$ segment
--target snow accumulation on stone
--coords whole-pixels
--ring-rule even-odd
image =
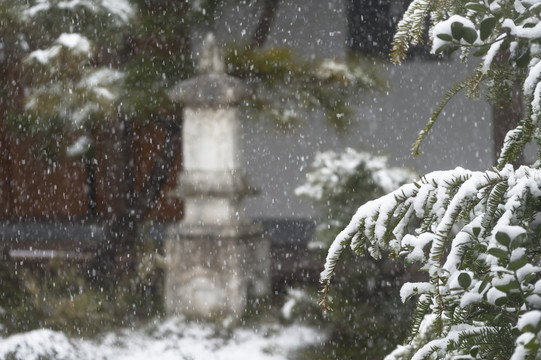
[[[289,353],[298,349],[324,340],[324,335],[318,330],[299,325],[284,326],[276,325],[262,325],[253,329],[238,328],[228,335],[217,334],[215,329],[208,325],[188,323],[181,319],[175,318],[134,331],[125,330],[118,333],[111,333],[98,340],[88,340],[76,338],[70,338],[63,333],[45,329],[36,330],[2,339],[0,337],[0,359],[12,358],[16,359],[35,360],[48,358],[59,360],[77,359],[84,360],[98,359],[109,360],[146,360],[150,359],[171,360],[189,359],[194,360],[235,360],[247,358],[254,360],[286,360]]]

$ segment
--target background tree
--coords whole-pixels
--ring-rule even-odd
[[[364,1],[346,0],[347,29],[348,30],[347,45],[348,49],[354,54],[362,53],[375,55],[383,57],[387,57],[389,52],[394,29],[402,12],[400,8],[403,6],[401,2],[393,2],[385,0],[370,0]]]
[[[407,333],[409,311],[413,309],[400,307],[398,294],[399,286],[408,275],[402,266],[387,258],[375,260],[368,257],[356,258],[350,256],[342,260],[342,264],[348,271],[339,273],[335,279],[335,300],[339,311],[328,313],[326,317],[317,324],[326,328],[329,333],[329,340],[321,345],[306,349],[303,353],[306,358],[322,359],[333,358],[382,358],[398,344]],[[325,256],[324,252],[332,241],[336,233],[348,224],[350,215],[357,209],[358,205],[374,199],[417,177],[418,176],[408,169],[388,166],[386,157],[373,155],[368,152],[348,148],[342,152],[329,151],[316,153],[305,182],[294,191],[296,195],[305,197],[311,200],[318,212],[315,232],[308,246],[317,262],[323,260]],[[307,294],[294,297],[298,293],[310,291],[310,286],[290,292],[291,303],[298,304],[292,308],[298,317],[305,316],[310,310],[319,313],[319,309],[315,310],[313,299]],[[313,300],[309,305],[303,304],[303,298]]]
[[[125,270],[121,256],[134,247],[136,229],[166,205],[164,188],[175,184],[174,176],[180,165],[180,112],[169,101],[165,93],[173,84],[194,74],[191,44],[194,32],[212,29],[214,20],[220,16],[221,1],[119,1],[109,4],[97,1],[60,2],[52,1],[3,2],[1,15],[5,37],[3,49],[6,75],[2,102],[5,106],[3,121],[6,142],[18,142],[18,137],[25,136],[33,143],[33,154],[40,154],[43,171],[49,171],[49,167],[64,168],[66,163],[76,172],[80,191],[68,191],[70,179],[63,179],[66,188],[53,191],[54,179],[48,189],[39,190],[49,198],[78,194],[75,202],[67,198],[60,206],[63,210],[53,214],[43,211],[38,215],[61,221],[101,222],[106,225],[106,240],[98,254],[95,266],[101,278],[107,278],[112,269]],[[333,60],[306,60],[296,55],[292,49],[264,47],[280,4],[277,0],[258,1],[253,8],[258,16],[253,32],[240,46],[230,46],[227,57],[229,73],[245,79],[254,94],[245,105],[248,110],[267,115],[285,128],[302,118],[314,107],[322,108],[332,124],[340,127],[347,115],[347,91],[352,86],[373,87],[377,82],[377,77],[361,68]],[[150,149],[147,154],[140,151],[141,144]],[[173,204],[178,213],[182,209],[178,204]],[[9,150],[2,155],[9,159]],[[9,165],[1,169],[9,172]]]

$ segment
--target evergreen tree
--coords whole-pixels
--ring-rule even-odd
[[[408,316],[413,306],[401,307],[398,292],[404,277],[409,275],[401,265],[388,258],[375,260],[367,257],[359,258],[349,256],[342,260],[342,266],[348,269],[347,273],[341,272],[335,280],[337,284],[333,296],[340,311],[326,314],[324,321],[318,322],[319,326],[324,325],[329,334],[329,341],[303,351],[304,357],[321,359],[334,358],[346,359],[363,358],[381,358],[399,344],[407,333]],[[310,199],[318,212],[315,232],[308,246],[316,261],[323,261],[325,255],[324,251],[329,245],[337,231],[346,226],[352,213],[363,203],[375,199],[418,176],[408,169],[388,166],[386,156],[374,156],[368,152],[347,148],[344,152],[327,151],[316,154],[304,184],[295,189],[295,194]],[[300,303],[293,307],[294,312],[305,319],[309,310],[318,313],[314,303],[310,301],[310,307],[304,306],[302,296],[292,301]],[[288,292],[295,296],[295,291]],[[366,330],[360,334],[359,329]]]
[[[474,359],[520,359],[541,358],[541,305],[540,228],[541,172],[537,162],[528,166],[512,167],[524,146],[532,140],[537,144],[540,161],[541,64],[538,44],[541,38],[539,13],[540,3],[527,1],[459,1],[439,2],[413,0],[400,23],[394,38],[391,56],[396,63],[406,56],[410,44],[421,43],[428,23],[433,53],[451,53],[459,49],[465,62],[470,54],[481,58],[480,65],[468,79],[452,87],[421,132],[413,148],[415,155],[445,105],[456,93],[464,89],[473,97],[483,92],[492,103],[510,101],[518,78],[524,95],[524,114],[518,125],[506,134],[496,168],[481,172],[461,169],[433,172],[380,198],[362,205],[330,247],[321,280],[323,284],[321,307],[328,308],[327,297],[333,274],[347,246],[357,254],[368,253],[377,259],[387,252],[394,257],[403,257],[407,263],[419,264],[426,277],[426,281],[403,284],[400,295],[404,302],[416,297],[417,304],[408,341],[390,354],[389,359],[467,358]]]
[[[312,201],[319,213],[314,243],[319,245],[328,246],[335,234],[347,225],[351,214],[357,209],[358,205],[377,198],[414,179],[418,176],[406,168],[388,167],[386,156],[377,156],[365,151],[357,151],[351,148],[347,148],[342,152],[329,151],[316,153],[313,163],[306,177],[306,182],[295,189],[295,195],[307,198]]]

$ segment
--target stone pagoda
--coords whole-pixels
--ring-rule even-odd
[[[168,265],[165,296],[166,310],[169,314],[183,314],[200,318],[236,318],[244,312],[248,296],[261,297],[269,291],[270,243],[263,235],[261,226],[246,217],[242,203],[244,197],[255,192],[249,184],[243,166],[238,106],[246,92],[241,82],[225,73],[223,60],[213,35],[208,34],[200,52],[198,75],[194,78],[178,84],[168,93],[172,101],[183,105],[183,169],[179,177],[177,188],[170,195],[184,199],[184,220],[169,227],[166,237],[166,254]]]

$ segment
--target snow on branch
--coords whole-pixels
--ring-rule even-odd
[[[44,65],[48,64],[59,56],[63,48],[70,52],[73,55],[82,55],[86,57],[90,57],[92,48],[91,43],[87,38],[77,33],[62,33],[49,48],[36,50],[30,53],[27,58],[27,62],[34,60]]]
[[[31,1],[29,6],[22,13],[22,15],[31,19],[42,14],[42,12],[48,11],[54,8],[72,10],[80,7],[95,13],[103,11],[109,16],[113,16],[121,22],[126,23],[135,16],[135,10],[132,4],[127,0],[72,0],[62,1],[40,0]]]
[[[488,2],[481,0],[473,0],[466,2],[426,0],[413,0],[398,25],[393,39],[391,55],[392,62],[399,63],[407,56],[410,45],[422,43],[426,38],[430,41],[433,55],[450,55],[457,50],[462,51],[461,59],[466,62],[472,56],[480,59],[477,70],[467,80],[452,88],[437,107],[425,128],[421,131],[413,148],[413,154],[418,156],[420,144],[427,135],[446,104],[461,88],[466,88],[469,96],[478,97],[480,93],[479,88],[484,85],[488,91],[481,92],[486,94],[487,100],[497,106],[501,106],[506,103],[511,95],[507,92],[506,81],[520,81],[524,97],[524,119],[531,124],[523,124],[510,133],[504,147],[499,163],[499,168],[506,163],[512,162],[533,137],[541,145],[541,133],[534,134],[534,129],[537,125],[540,110],[541,50],[539,43],[541,36],[541,6],[538,2],[529,0],[506,1],[500,0]],[[502,81],[503,77],[510,80]]]
[[[406,57],[410,43],[414,45],[422,42],[425,29],[425,21],[432,1],[422,0],[414,0],[410,5],[399,23],[392,43],[391,58],[394,63],[399,63]]]
[[[478,97],[482,89],[490,103],[501,106],[514,97],[510,84],[521,84],[524,106],[523,118],[516,127],[507,133],[496,169],[480,172],[460,169],[430,173],[415,183],[405,185],[385,196],[361,206],[330,247],[321,279],[323,286],[320,303],[325,309],[331,280],[343,253],[348,246],[357,254],[367,253],[376,258],[385,252],[404,257],[407,263],[418,263],[427,276],[427,281],[404,284],[401,294],[403,300],[418,299],[408,344],[398,347],[387,359],[466,358],[473,359],[510,358],[515,360],[538,357],[541,352],[541,248],[541,172],[539,168],[541,153],[541,135],[539,117],[541,113],[541,3],[536,0],[477,0],[461,1],[413,0],[409,6],[395,33],[391,58],[396,64],[404,60],[410,44],[415,45],[423,40],[426,23],[434,55],[450,55],[459,49],[465,62],[471,55],[480,59],[478,67],[469,79],[452,87],[418,136],[413,148],[414,155],[447,102],[464,88],[470,97]],[[510,165],[533,138],[538,146],[538,162],[535,166],[515,169]]]
[[[501,310],[509,320],[509,327],[517,326],[517,319],[531,319],[525,315],[541,307],[541,280],[537,280],[541,269],[534,259],[537,247],[535,231],[538,227],[534,221],[539,214],[537,199],[541,198],[541,170],[524,167],[515,170],[510,164],[499,170],[471,171],[460,168],[430,173],[417,182],[405,185],[385,196],[361,206],[348,225],[336,238],[330,247],[321,279],[323,287],[320,305],[326,308],[330,282],[343,252],[348,246],[359,255],[367,251],[376,259],[384,251],[405,258],[407,263],[419,263],[428,275],[428,282],[405,283],[401,292],[403,301],[420,295],[411,338],[418,339],[425,315],[435,314],[434,329],[429,338],[408,349],[414,358],[422,358],[431,352],[460,354],[463,349],[456,344],[471,336],[499,337],[489,321],[475,315],[481,309],[509,305]],[[532,348],[525,345],[522,337],[516,343],[517,354]],[[539,327],[523,326],[523,331],[538,335]]]

